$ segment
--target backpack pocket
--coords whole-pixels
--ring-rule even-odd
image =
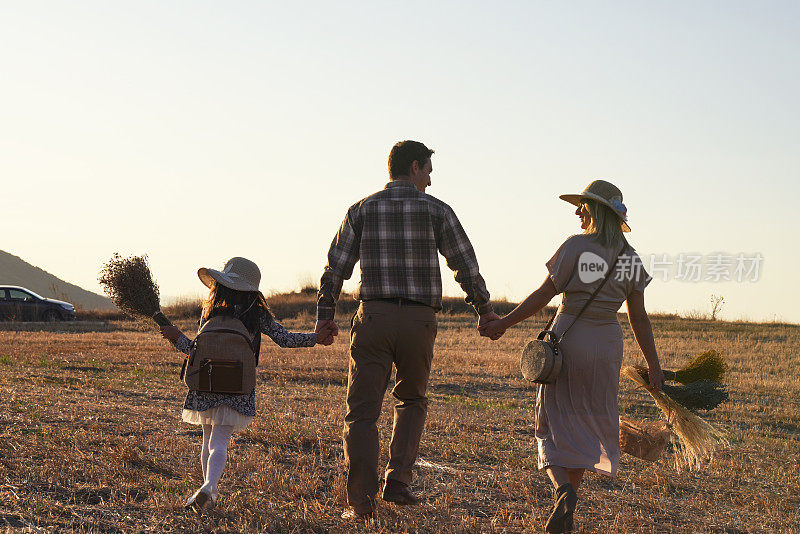
[[[182,371],[183,381],[189,389],[194,391],[240,395],[249,393],[255,386],[256,372],[257,344],[239,319],[225,316],[215,316],[202,325],[193,343],[191,352],[185,360],[185,367]]]
[[[201,363],[198,369],[194,372],[198,374],[198,391],[216,393],[243,394],[243,362],[239,360],[204,359]]]

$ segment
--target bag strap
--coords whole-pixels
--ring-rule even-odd
[[[601,283],[594,291],[590,297],[585,303],[579,312],[557,340],[560,342],[569,329],[573,326],[580,316],[589,306],[606,283],[614,271],[619,259],[630,245],[625,244],[622,248],[609,269]],[[549,331],[550,328],[555,318],[558,314],[558,307],[546,325],[543,331]]]
[[[257,331],[254,338],[254,342],[255,348],[254,352],[255,356],[255,362],[256,366],[259,365],[259,361],[261,345],[262,338],[261,331]]]

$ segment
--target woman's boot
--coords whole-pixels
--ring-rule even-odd
[[[557,533],[572,532],[573,528],[573,516],[577,503],[577,495],[574,489],[570,483],[564,483],[555,490],[555,502],[551,513],[545,525],[545,531],[549,533]]]

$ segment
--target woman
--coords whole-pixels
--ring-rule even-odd
[[[630,231],[620,189],[608,182],[596,179],[580,194],[559,196],[575,206],[583,233],[569,237],[546,264],[549,274],[544,283],[509,314],[481,329],[482,334],[496,339],[508,328],[538,312],[557,294],[563,293],[563,299],[551,328],[559,337],[567,329],[595,289],[601,284],[608,269],[617,259],[617,266],[595,298],[569,329],[560,344],[564,360],[562,370],[553,384],[539,385],[536,406],[536,438],[538,446],[538,467],[546,470],[555,488],[555,504],[546,525],[546,532],[567,532],[573,529],[573,514],[577,504],[577,490],[586,469],[615,477],[619,460],[619,418],[617,398],[623,349],[623,335],[615,313],[627,301],[628,316],[636,340],[648,364],[650,385],[660,388],[663,383],[663,375],[655,348],[651,326],[644,304],[643,291],[651,279],[643,269],[640,259],[622,233]]]

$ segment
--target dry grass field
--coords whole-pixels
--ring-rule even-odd
[[[348,315],[341,313],[339,320],[343,333],[332,347],[281,349],[264,339],[257,393],[259,415],[247,431],[235,437],[221,487],[223,496],[217,509],[201,517],[184,511],[183,501],[200,483],[198,430],[179,421],[184,391],[176,376],[182,358],[151,328],[140,331],[133,322],[79,323],[21,329],[0,323],[0,527],[9,531],[142,532],[539,532],[552,500],[547,476],[537,471],[533,425],[534,390],[518,377],[517,354],[526,337],[544,322],[539,316],[494,343],[478,336],[470,315],[441,314],[430,394],[432,400],[415,485],[426,501],[421,507],[403,508],[381,503],[377,520],[369,525],[349,525],[338,518],[344,506],[341,430],[346,379]],[[724,353],[730,366],[728,380],[731,399],[707,417],[725,429],[732,446],[718,452],[700,473],[676,472],[670,450],[655,465],[624,455],[616,480],[588,474],[576,518],[582,532],[800,532],[800,355],[800,327],[792,325],[730,323],[655,317],[656,340],[665,368],[679,367],[689,356],[712,347]],[[624,412],[635,419],[658,417],[652,402],[623,381],[621,397]],[[313,317],[306,313],[283,322],[295,332],[313,329]],[[626,364],[642,360],[625,319]],[[390,395],[379,427],[385,439],[391,431]],[[191,332],[192,321],[185,319],[180,326]]]

